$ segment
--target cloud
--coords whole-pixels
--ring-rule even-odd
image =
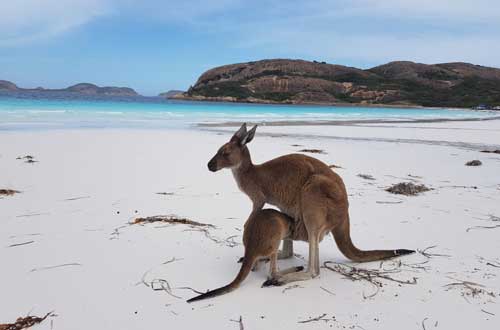
[[[500,0],[309,0],[256,0],[252,1],[236,0],[8,0],[0,0],[0,47],[29,44],[55,38],[100,18],[115,18],[124,24],[146,24],[172,26],[182,33],[185,29],[206,36],[207,40],[225,40],[226,51],[246,49],[258,54],[304,57],[356,63],[378,63],[394,59],[409,59],[425,62],[435,62],[451,60],[463,60],[499,66],[500,60],[492,56],[499,53],[500,36]]]
[[[111,8],[109,2],[101,0],[17,0],[13,1],[3,0],[0,3],[0,46],[12,46],[34,42],[51,38],[60,35],[89,22],[97,17],[110,13]]]

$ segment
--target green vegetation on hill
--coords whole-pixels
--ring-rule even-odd
[[[428,65],[410,62],[393,62],[367,70],[316,62],[277,59],[228,65],[212,69],[201,75],[196,84],[178,98],[211,99],[228,99],[249,102],[302,103],[327,103],[404,104],[420,106],[455,107],[472,107],[479,104],[500,105],[500,69],[490,68],[464,63],[450,63],[434,65]]]

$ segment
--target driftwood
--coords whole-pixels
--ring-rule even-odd
[[[49,312],[43,317],[29,316],[23,317],[19,317],[16,321],[15,323],[5,324],[0,324],[0,330],[17,330],[26,329],[31,327],[42,322],[48,317],[53,315],[53,312]]]
[[[417,194],[424,192],[432,190],[424,185],[417,185],[413,183],[409,182],[402,182],[397,184],[396,184],[386,189],[386,191],[395,194],[399,194],[407,196],[412,196],[419,195]]]

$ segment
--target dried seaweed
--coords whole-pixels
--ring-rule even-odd
[[[19,193],[21,192],[16,190],[10,189],[0,189],[0,196],[11,196],[15,194]]]
[[[410,280],[402,280],[394,278],[389,275],[399,273],[402,271],[400,269],[382,270],[369,269],[359,268],[345,264],[339,263],[335,263],[330,261],[326,261],[323,265],[323,267],[332,271],[340,274],[349,279],[353,281],[364,281],[368,282],[377,288],[377,291],[371,295],[364,297],[366,298],[370,298],[374,296],[378,293],[379,288],[383,286],[382,280],[390,281],[395,282],[401,284],[409,285],[409,284],[413,285],[417,283],[415,276]],[[329,266],[330,263],[334,266]]]
[[[190,226],[194,227],[198,227],[217,228],[211,224],[202,223],[185,218],[180,218],[174,215],[156,215],[158,216],[153,216],[142,218],[144,217],[137,218],[129,224],[142,224],[159,222],[173,224],[181,224]]]
[[[486,290],[484,285],[476,283],[469,281],[465,281],[453,279],[457,282],[453,282],[444,286],[447,290],[447,291],[452,289],[457,288],[461,290],[461,294],[466,300],[468,296],[474,298],[481,296],[485,296],[496,297],[495,293]]]
[[[364,174],[358,174],[357,176],[366,180],[376,180],[372,175]]]
[[[468,162],[464,165],[469,166],[478,166],[482,165],[482,162],[479,160],[473,160]]]
[[[298,151],[301,152],[306,153],[321,154],[326,154],[326,152],[324,150],[320,149],[302,149]]]
[[[24,156],[20,156],[15,159],[20,160],[24,160],[25,163],[34,163],[39,162],[35,160],[34,156],[28,155]]]
[[[26,329],[31,327],[44,321],[47,317],[52,316],[53,316],[53,312],[49,312],[43,317],[32,316],[20,317],[17,319],[15,323],[5,324],[0,324],[0,330],[17,330]]]
[[[403,182],[396,184],[386,189],[386,191],[395,194],[399,194],[407,196],[414,196],[424,192],[432,190],[429,188],[424,185],[417,185],[413,183],[409,182]]]

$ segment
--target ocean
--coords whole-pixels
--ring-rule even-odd
[[[85,128],[189,128],[201,123],[209,123],[255,121],[263,122],[284,121],[373,120],[379,119],[402,120],[478,118],[493,117],[495,112],[448,109],[422,109],[371,107],[313,106],[301,105],[271,105],[232,103],[196,102],[168,100],[158,97],[103,97],[72,95],[68,93],[58,93],[48,96],[44,93],[33,93],[5,94],[0,93],[0,130],[66,129]]]

